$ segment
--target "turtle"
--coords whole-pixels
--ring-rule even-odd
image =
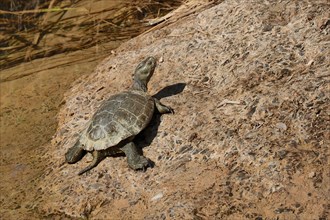
[[[145,170],[150,164],[150,160],[143,156],[138,149],[134,142],[134,137],[142,131],[150,122],[156,109],[162,114],[167,113],[174,113],[173,109],[163,104],[157,99],[148,94],[147,85],[154,72],[156,65],[156,58],[151,56],[144,59],[136,68],[134,73],[133,84],[129,89],[111,96],[106,101],[102,103],[100,107],[92,117],[74,145],[66,151],[65,158],[66,162],[70,164],[76,163],[84,157],[86,153],[91,153],[93,157],[92,162],[77,174],[80,175],[90,170],[98,165],[105,157],[125,153],[129,167],[135,170]]]

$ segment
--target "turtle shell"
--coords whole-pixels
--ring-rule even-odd
[[[82,144],[82,148],[88,151],[99,150],[103,150],[117,145],[121,141],[131,137],[133,137],[143,130],[149,123],[153,115],[155,106],[154,99],[149,95],[142,91],[133,90],[129,91],[126,91],[112,96],[102,104],[98,111],[94,114],[87,127],[83,132],[80,138],[80,143]]]

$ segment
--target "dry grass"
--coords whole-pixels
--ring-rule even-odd
[[[100,44],[112,41],[120,42],[133,37],[148,29],[147,19],[153,19],[162,16],[182,4],[181,0],[173,0],[166,3],[162,3],[155,1],[140,0],[133,3],[127,0],[119,1],[100,1],[95,0],[91,1],[80,0],[72,1],[57,1],[53,0],[33,1],[8,0],[1,3],[0,18],[0,29],[1,33],[0,38],[0,63],[1,69],[9,68],[22,62],[53,55],[65,52],[83,49]]]

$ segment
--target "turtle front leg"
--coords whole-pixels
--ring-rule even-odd
[[[150,164],[149,165],[149,160],[145,157],[139,154],[138,150],[134,143],[132,142],[130,142],[121,148],[121,149],[125,154],[127,158],[128,165],[133,169],[136,170],[140,169],[145,170]]]
[[[93,157],[93,161],[90,164],[90,165],[85,168],[78,173],[78,175],[81,175],[86,172],[97,166],[107,155],[105,151],[93,151],[92,153]]]
[[[158,99],[154,98],[156,109],[157,107],[158,112],[162,114],[166,113],[170,113],[174,114],[174,110],[172,108],[161,103]]]

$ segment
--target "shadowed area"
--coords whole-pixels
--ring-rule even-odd
[[[169,85],[171,86],[166,86],[166,87],[162,89],[154,95],[152,96],[155,98],[159,99],[159,100],[163,98],[179,94],[180,93],[183,91],[186,85],[186,83],[176,83],[178,84]]]

